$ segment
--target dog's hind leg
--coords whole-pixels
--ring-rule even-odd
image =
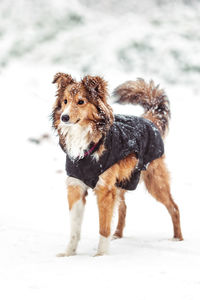
[[[126,214],[127,206],[126,208],[125,198],[124,196],[126,191],[122,189],[118,189],[117,192],[117,197],[119,202],[118,211],[118,222],[117,227],[113,236],[114,239],[121,238],[123,237],[123,232],[125,225]]]
[[[173,200],[172,196],[171,196],[169,180],[169,174],[164,161],[164,157],[160,157],[162,158],[157,159],[150,163],[146,171],[143,171],[142,174],[146,187],[150,194],[160,202],[164,204],[168,211],[171,216],[173,225],[174,233],[174,238],[178,240],[183,240],[180,224],[180,218],[179,209],[175,202]]]
[[[68,200],[70,215],[70,229],[71,231],[70,236],[70,240],[67,247],[66,252],[56,255],[59,256],[68,256],[75,255],[78,244],[78,243],[80,239],[81,228],[84,210],[86,200],[85,198],[87,194],[87,187],[80,180],[70,177],[69,177],[67,182],[68,190]]]

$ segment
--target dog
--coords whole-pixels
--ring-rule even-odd
[[[158,201],[164,204],[171,216],[174,232],[174,239],[183,240],[181,230],[179,209],[171,196],[169,178],[169,173],[166,167],[163,144],[163,140],[168,130],[168,125],[170,117],[169,101],[164,91],[154,84],[152,80],[148,83],[141,79],[126,82],[117,87],[114,92],[115,97],[118,103],[129,103],[141,105],[144,109],[144,113],[141,118],[121,115],[114,115],[111,107],[107,101],[108,96],[107,83],[104,79],[98,76],[85,76],[79,83],[69,75],[64,73],[57,73],[53,80],[57,87],[57,97],[52,112],[52,121],[53,127],[58,133],[60,146],[66,154],[67,188],[71,227],[70,239],[66,251],[57,256],[68,256],[75,255],[80,237],[81,227],[88,188],[92,188],[96,194],[99,212],[99,230],[100,236],[96,256],[108,254],[111,232],[111,222],[115,205],[118,201],[118,223],[113,238],[122,238],[125,224],[126,211],[125,196],[126,191],[135,189],[140,179],[143,180],[148,192]]]

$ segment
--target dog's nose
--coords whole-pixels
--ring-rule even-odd
[[[66,123],[68,122],[70,118],[69,115],[62,115],[61,118],[62,121]]]

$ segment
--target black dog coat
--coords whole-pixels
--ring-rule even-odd
[[[137,166],[133,171],[129,180],[126,180],[122,182],[117,182],[116,185],[121,188],[128,190],[133,190],[136,188],[139,181],[141,170],[145,170],[148,163],[162,156],[164,152],[164,145],[159,131],[155,125],[150,121],[140,117],[120,115],[115,115],[115,119],[105,137],[96,145],[91,148],[91,153],[87,152],[84,158],[71,159],[67,154],[66,161],[66,171],[69,176],[74,177],[81,180],[88,186],[94,189],[99,179],[100,175],[117,162],[128,156],[129,154],[134,153],[139,160]],[[104,143],[105,149],[106,149],[98,161],[91,155],[93,153],[98,149],[101,143]]]

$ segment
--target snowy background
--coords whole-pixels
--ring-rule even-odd
[[[200,55],[200,0],[179,0],[175,1],[159,0],[150,1],[122,0],[104,0],[100,1],[84,0],[59,1],[47,0],[0,0],[0,91],[1,115],[0,119],[1,141],[0,169],[1,173],[0,206],[0,299],[7,299],[100,299],[158,299],[195,300],[200,298],[200,220],[199,165]],[[183,242],[171,242],[172,228],[171,220],[166,209],[149,196],[141,183],[137,191],[127,194],[128,212],[124,239],[112,242],[109,256],[93,258],[98,241],[98,213],[95,198],[91,190],[87,201],[82,234],[77,256],[68,258],[57,258],[56,254],[64,250],[69,234],[69,220],[64,171],[65,156],[59,148],[57,138],[52,131],[49,116],[55,97],[55,87],[51,83],[53,76],[58,71],[70,73],[78,79],[87,74],[101,74],[109,83],[110,94],[114,87],[126,80],[142,77],[148,80],[152,78],[165,89],[171,102],[172,117],[169,134],[166,140],[167,163],[171,173],[172,194],[180,209],[183,235],[185,239]],[[141,110],[134,107],[113,105],[114,112],[140,114]],[[113,229],[116,223],[116,217],[113,222]]]

